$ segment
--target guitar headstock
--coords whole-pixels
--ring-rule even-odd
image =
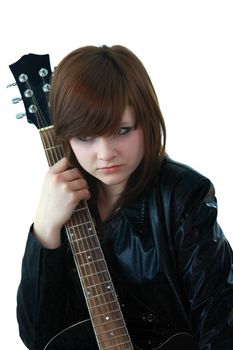
[[[10,65],[9,67],[15,79],[17,85],[21,94],[21,98],[17,99],[13,99],[13,103],[17,103],[18,101],[22,99],[25,109],[25,113],[27,117],[28,122],[33,124],[39,129],[46,127],[51,125],[51,121],[50,117],[49,108],[48,97],[50,89],[50,84],[52,73],[48,54],[42,55],[38,55],[29,53],[31,54],[22,56],[18,61]]]

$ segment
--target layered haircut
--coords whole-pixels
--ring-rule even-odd
[[[150,78],[142,63],[133,52],[123,46],[117,45],[110,47],[104,46],[99,47],[93,46],[85,46],[71,52],[62,60],[56,68],[52,80],[50,98],[51,115],[55,133],[59,141],[64,145],[66,154],[71,164],[79,169],[87,180],[92,194],[92,199],[98,197],[98,181],[84,170],[78,162],[70,146],[69,141],[72,137],[91,137],[114,134],[121,124],[122,116],[126,106],[130,105],[134,108],[136,120],[136,127],[141,127],[144,137],[144,155],[141,163],[130,177],[126,187],[116,206],[126,205],[138,196],[156,174],[165,155],[166,129],[155,91]]]

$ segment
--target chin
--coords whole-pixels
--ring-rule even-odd
[[[125,183],[127,181],[124,179],[98,179],[104,184],[110,186],[117,186]]]

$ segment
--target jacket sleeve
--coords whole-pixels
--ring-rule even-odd
[[[27,347],[31,350],[37,350],[42,349],[53,336],[66,327],[77,321],[77,318],[81,318],[81,312],[78,308],[77,303],[74,303],[75,291],[73,283],[69,274],[64,246],[54,250],[44,248],[36,239],[30,230],[22,263],[21,279],[17,294],[17,316],[19,327],[20,336]]]
[[[178,219],[179,225],[176,232],[175,241],[176,251],[179,271],[182,277],[182,281],[185,294],[189,304],[192,325],[197,343],[197,349],[204,350],[233,350],[233,253],[230,245],[223,233],[217,221],[217,203],[214,188],[211,182],[207,179],[202,179],[197,185],[187,191],[183,199],[178,206],[181,215]]]

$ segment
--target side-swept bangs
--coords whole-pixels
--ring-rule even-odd
[[[106,55],[100,55],[98,51],[95,47],[87,47],[84,49],[78,49],[65,58],[56,69],[52,82],[50,101],[52,109],[52,116],[56,134],[62,142],[66,141],[72,137],[77,136],[95,136],[107,134],[109,135],[116,131],[120,124],[123,112],[128,102],[128,93],[126,84],[120,71]]]

